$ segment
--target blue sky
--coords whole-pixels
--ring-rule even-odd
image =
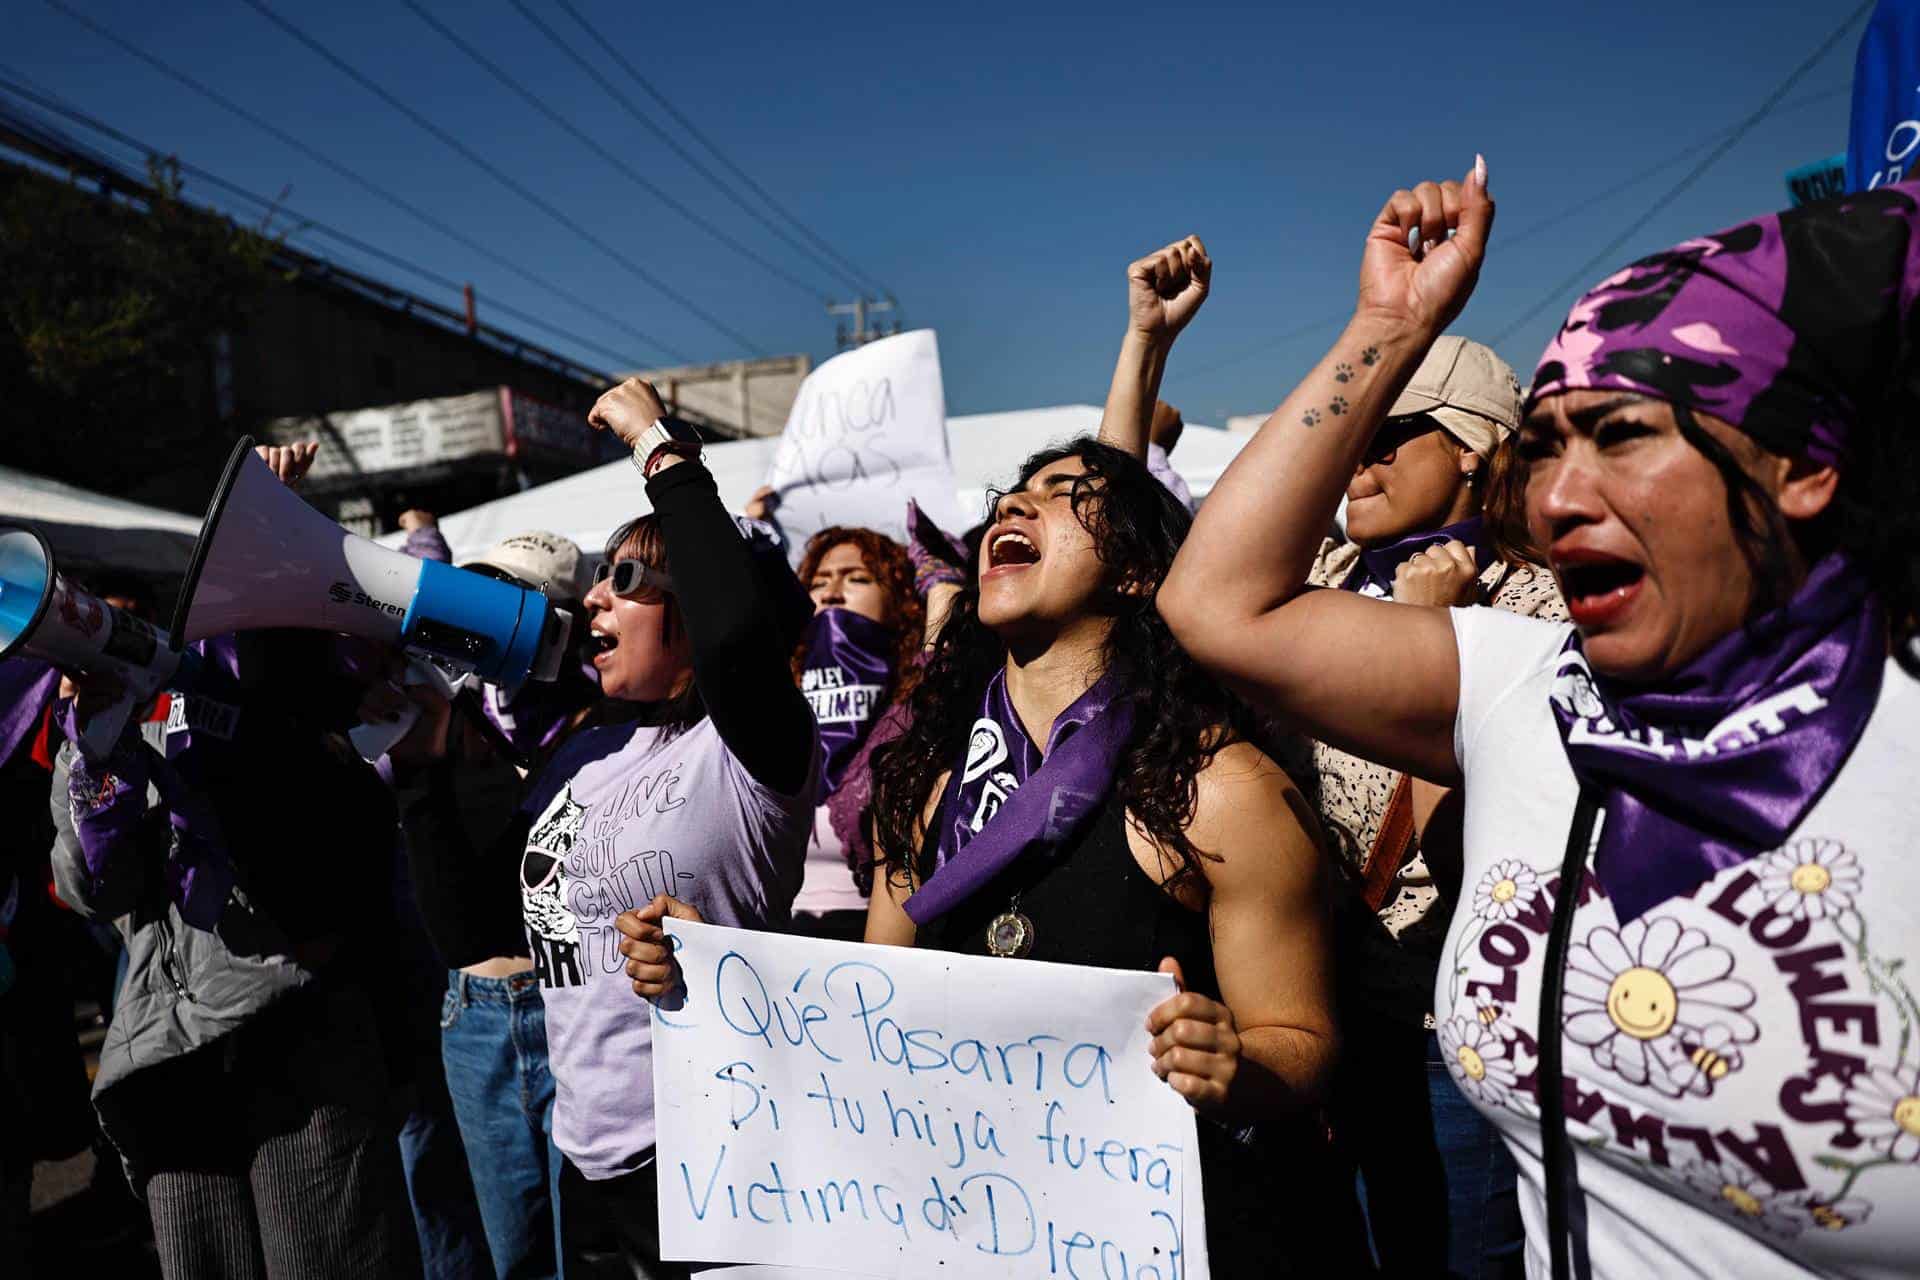
[[[1335,331],[1276,340],[1350,308],[1360,244],[1374,212],[1397,184],[1464,173],[1476,150],[1487,154],[1500,215],[1488,269],[1456,331],[1485,338],[1504,329],[1655,200],[1830,35],[1848,6],[1713,2],[1165,6],[770,4],[647,5],[573,0],[601,36],[789,211],[901,299],[907,323],[939,330],[951,413],[1099,400],[1123,325],[1125,262],[1190,231],[1205,237],[1217,261],[1216,294],[1175,353],[1165,393],[1198,422],[1272,407]],[[633,120],[506,0],[418,0],[550,107],[732,237],[811,286],[800,288],[717,242],[539,114],[401,4],[264,2],[719,322],[697,317],[401,116],[239,0],[66,0],[97,21],[553,284],[695,359],[726,359],[760,351],[832,354],[834,333],[819,296],[850,297],[850,287],[770,234]],[[0,67],[137,138],[287,205],[442,275],[475,283],[482,316],[605,368],[613,359],[487,310],[494,301],[515,306],[647,365],[675,361],[615,324],[490,264],[124,53],[39,0],[15,0]],[[1618,262],[1784,203],[1783,172],[1844,148],[1856,27],[1754,131],[1614,256]],[[1498,346],[1524,379],[1576,290],[1569,290]],[[548,0],[529,4],[617,84],[627,74]],[[437,288],[305,235],[295,241],[435,297]],[[637,84],[624,93],[677,137],[685,137]],[[189,181],[188,195],[228,206],[222,193]]]

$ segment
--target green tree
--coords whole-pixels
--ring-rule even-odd
[[[212,354],[219,335],[242,330],[251,309],[275,280],[275,239],[185,202],[176,162],[150,164],[147,189],[114,197],[18,166],[0,166],[0,461],[99,490],[123,494],[138,487],[144,477],[178,464],[182,450],[195,453],[236,433],[218,423],[212,388]]]

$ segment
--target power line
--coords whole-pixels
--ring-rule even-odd
[[[614,82],[563,39],[557,31],[522,0],[509,0],[521,15],[636,120],[732,202],[790,247],[808,257],[843,283],[857,290],[867,287],[835,262],[799,240],[771,220],[668,132],[639,109]]]
[[[458,294],[465,287],[459,282],[365,241],[300,214],[277,199],[269,199],[229,181],[201,167],[172,156],[52,97],[31,91],[8,77],[19,75],[14,69],[0,67],[0,89],[99,133],[145,156],[151,162],[169,158],[183,173],[258,206],[270,213],[281,213],[301,224],[288,234],[316,232],[361,253]],[[490,300],[489,308],[567,340],[579,348],[595,351],[612,359],[617,367],[642,364],[629,353],[623,353],[510,305]],[[98,162],[105,164],[104,156],[97,156]]]
[[[831,300],[828,296],[711,223],[642,173],[508,75],[506,71],[442,22],[416,0],[403,0],[407,7],[435,31],[493,76],[496,80],[650,194],[655,200],[676,212],[730,248],[822,304]]]
[[[582,240],[600,250],[645,283],[754,355],[767,354],[760,346],[652,273],[643,265],[594,234],[557,206],[511,177],[464,142],[411,107],[260,0],[242,1],[311,51],[504,186],[545,213]]]
[[[437,216],[395,194],[187,74],[113,32],[59,0],[46,0],[48,5],[111,44],[325,168],[503,270],[633,336],[678,362],[690,363],[692,358],[622,317],[543,278],[457,230]]]
[[[891,298],[893,291],[837,251],[786,208],[769,192],[732,160],[634,66],[567,0],[557,0],[558,4],[623,71],[631,80],[638,84],[684,129],[769,206],[825,254],[865,282],[865,286]],[[615,97],[638,119],[654,128],[623,96],[615,93]],[[521,0],[511,0],[524,15],[529,13]]]
[[[1841,41],[1850,29],[1874,8],[1875,0],[1867,0],[1854,11],[1727,137],[1649,208],[1574,271],[1493,337],[1494,345],[1507,340],[1545,308],[1564,298],[1568,291],[1590,283],[1592,272],[1610,260],[1627,242],[1690,187],[1769,114],[1788,92]]]
[[[1556,212],[1534,220],[1516,232],[1499,234],[1496,241],[1502,251],[1561,227],[1567,218],[1589,210],[1597,203],[1637,187],[1738,130],[1741,126],[1733,125],[1696,141],[1638,171],[1633,175],[1598,192],[1586,195]],[[1212,373],[1329,326],[1345,318],[1346,312],[1339,312],[1296,328],[1223,358],[1194,368],[1178,371],[1183,379]],[[1778,108],[1777,115],[1799,110],[1851,93],[1850,86],[1844,85],[1797,99]]]

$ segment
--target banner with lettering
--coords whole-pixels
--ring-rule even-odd
[[[661,1243],[669,1260],[778,1264],[874,1277],[1003,1278],[1107,1275],[1138,1280],[1204,1280],[1209,1275],[1194,1113],[1149,1067],[1146,1014],[1175,991],[1170,976],[810,939],[669,921],[686,987],[656,1009],[652,1021]]]
[[[766,481],[779,495],[775,516],[788,536],[796,563],[807,538],[828,525],[865,526],[904,542],[906,503],[910,497],[943,528],[956,532],[976,522],[960,513],[947,435],[944,397],[936,332],[916,330],[870,343],[829,359],[806,378],[795,401]]]

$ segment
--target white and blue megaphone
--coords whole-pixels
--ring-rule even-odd
[[[22,527],[0,527],[0,660],[20,655],[37,658],[65,671],[111,672],[120,679],[125,692],[110,708],[87,718],[80,731],[81,746],[95,759],[103,758],[118,740],[135,707],[144,707],[161,689],[191,684],[199,669],[198,654],[174,650],[156,630],[143,621],[78,588],[58,574],[50,547],[39,533]]]
[[[394,551],[355,535],[299,499],[254,452],[250,438],[237,444],[208,509],[173,616],[170,638],[61,578],[46,540],[30,529],[0,526],[0,659],[27,654],[69,671],[114,673],[126,689],[112,708],[90,715],[80,728],[80,744],[93,758],[103,757],[118,739],[132,712],[164,688],[191,693],[201,665],[188,643],[229,632],[273,628],[317,629],[351,634],[414,651],[440,668],[472,673],[491,683],[515,688],[527,679],[554,680],[568,649],[572,620],[540,592]]]
[[[440,664],[511,688],[530,678],[550,681],[557,676],[570,639],[571,617],[551,605],[543,593],[388,549],[350,532],[297,497],[253,451],[252,440],[243,438],[234,450],[211,501],[172,620],[172,647],[229,632],[271,628],[305,628],[347,633],[414,651]]]

